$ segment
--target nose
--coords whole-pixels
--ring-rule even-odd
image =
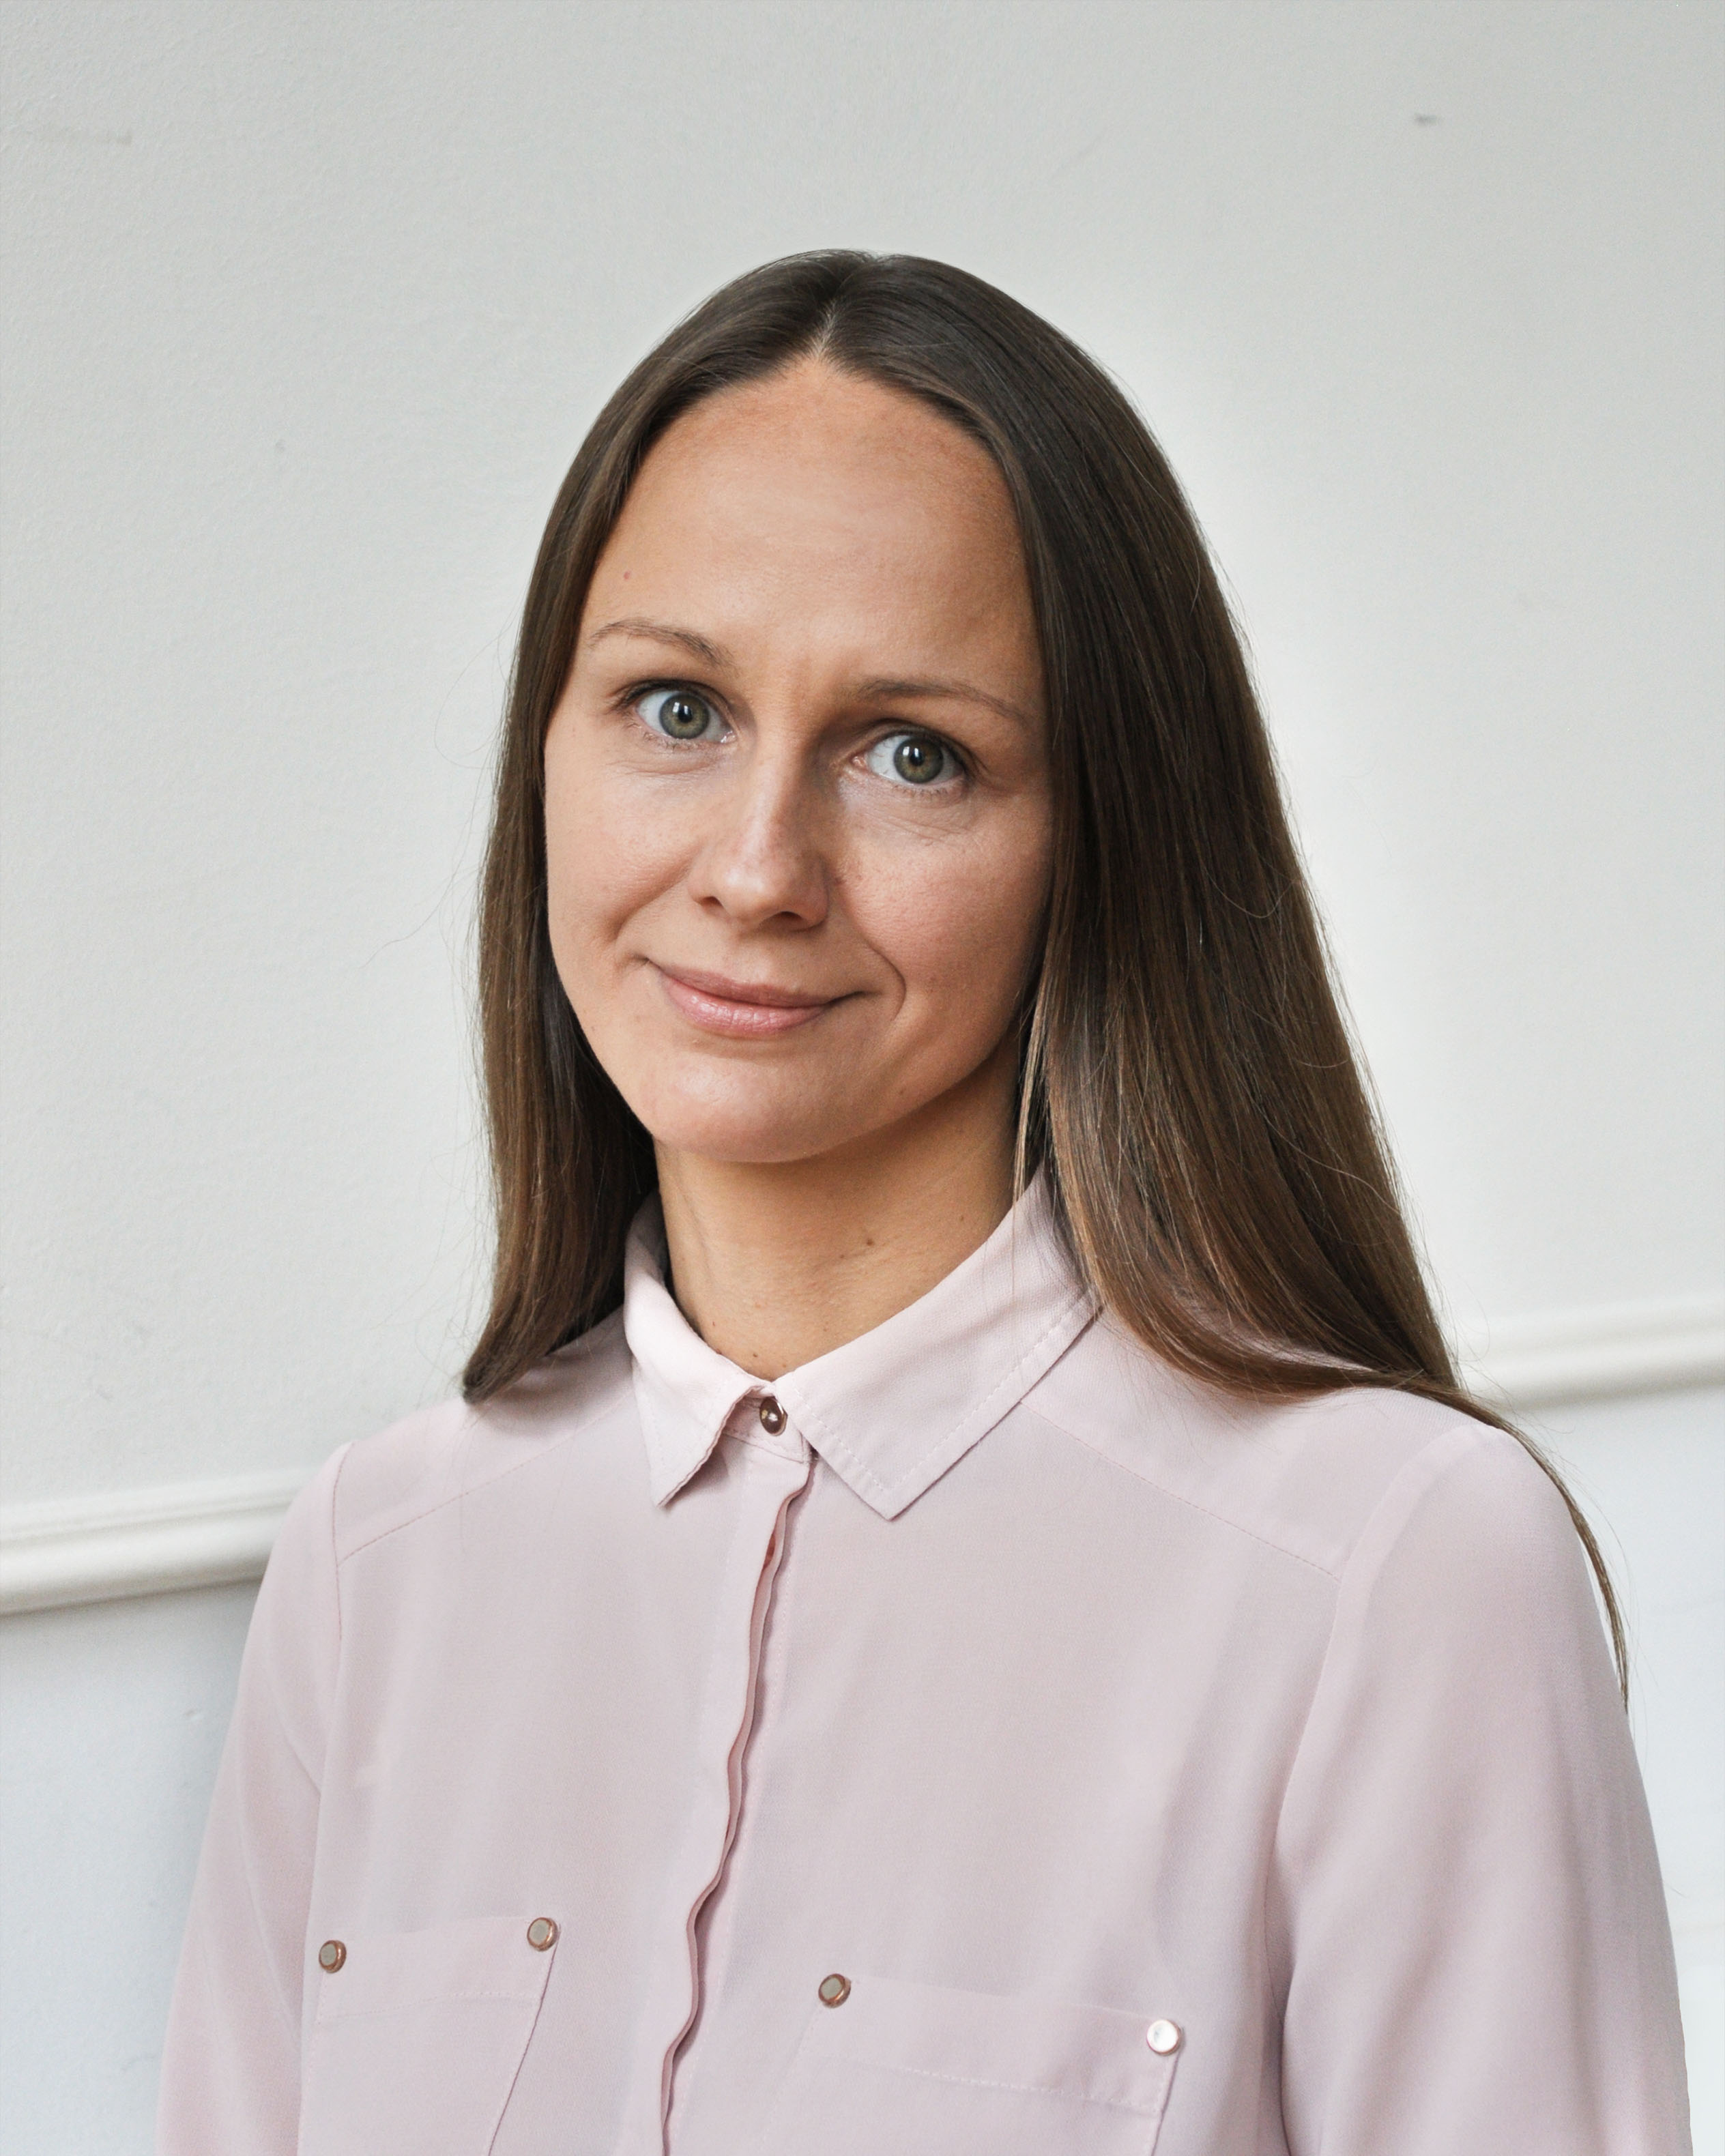
[[[825,919],[829,905],[830,878],[819,793],[792,756],[772,757],[756,752],[738,770],[735,782],[712,802],[714,822],[694,860],[690,878],[691,893],[701,906],[716,910],[737,928],[756,928],[777,921],[786,927],[814,927]]]

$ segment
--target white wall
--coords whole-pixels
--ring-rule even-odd
[[[507,644],[542,516],[583,428],[621,371],[684,308],[732,271],[791,248],[839,243],[936,253],[991,276],[1083,339],[1137,394],[1191,490],[1239,598],[1353,1002],[1450,1307],[1529,1399],[1717,1371],[1725,1246],[1720,909],[1721,470],[1721,8],[1674,0],[979,0],[609,6],[582,0],[7,0],[5,109],[3,1054],[5,1413],[10,1501],[132,1521],[184,1482],[301,1474],[331,1446],[446,1389],[471,1325],[484,1253],[465,1000],[471,876]],[[218,1590],[9,1619],[20,2021],[10,2068],[31,2150],[134,2149],[200,1805],[247,1594]],[[1703,1688],[1719,1657],[1717,1548],[1697,1523],[1722,1446],[1714,1394],[1580,1409],[1598,1507],[1637,1554],[1647,1753],[1668,1869],[1720,1938],[1718,1726]]]

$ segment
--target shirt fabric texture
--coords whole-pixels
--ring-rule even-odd
[[[624,1308],[485,1408],[446,1404],[335,1455],[293,1507],[260,1590],[196,1888],[164,2063],[161,2151],[169,2156],[1681,2156],[1689,2147],[1672,1953],[1646,1810],[1581,1549],[1558,1493],[1512,1438],[1422,1399],[1363,1387],[1296,1405],[1243,1405],[1183,1378],[1096,1312],[1033,1190],[984,1245],[918,1303],[768,1387],[705,1345],[669,1295],[656,1204],[630,1236]]]

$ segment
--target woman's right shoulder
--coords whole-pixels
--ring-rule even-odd
[[[633,1413],[631,1364],[619,1312],[547,1358],[495,1399],[477,1404],[458,1397],[412,1412],[372,1435],[345,1444],[329,1456],[290,1506],[276,1547],[281,1557],[298,1547],[309,1557],[313,1549],[338,1567],[359,1548],[558,1448],[577,1443],[608,1423],[619,1410]]]

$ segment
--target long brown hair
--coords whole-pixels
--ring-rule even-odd
[[[668,426],[700,398],[810,357],[925,400],[989,450],[1016,505],[1045,665],[1056,831],[1051,903],[1024,1032],[1018,1172],[1040,1166],[1075,1261],[1119,1322],[1181,1371],[1231,1394],[1275,1400],[1363,1384],[1409,1392],[1510,1429],[1461,1386],[1425,1281],[1392,1167],[1340,1008],[1240,642],[1197,523],[1164,457],[1124,395],[1085,353],[1037,316],[973,275],[927,259],[827,251],[773,262],[727,285],[675,329],[617,390],[584,441],[552,510],[528,593],[508,704],[479,921],[481,1029],[498,1215],[492,1307],[464,1374],[468,1399],[484,1401],[619,1304],[626,1227],[655,1181],[651,1142],[592,1053],[556,974],[547,931],[542,773],[545,734],[569,671],[589,579],[644,456]],[[1607,1571],[1587,1522],[1538,1448],[1515,1431],[1561,1490],[1598,1578],[1621,1677],[1624,1630]]]

